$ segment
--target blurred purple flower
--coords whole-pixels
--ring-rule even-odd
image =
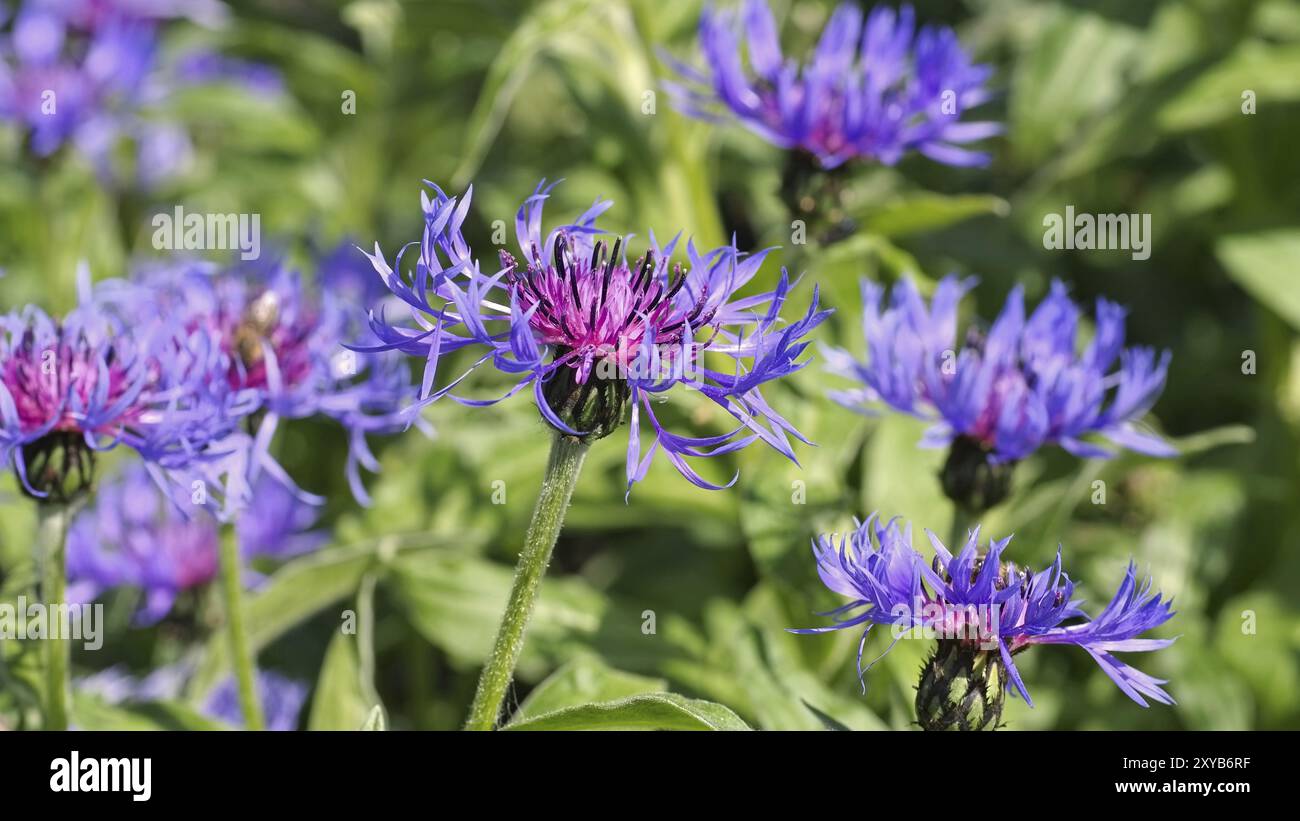
[[[670,83],[667,88],[684,114],[715,121],[721,109],[775,145],[815,155],[823,168],[833,168],[853,159],[873,160],[892,166],[911,150],[953,166],[984,165],[989,156],[959,146],[1000,133],[996,122],[962,122],[963,115],[991,98],[985,85],[992,72],[989,66],[973,64],[951,28],[924,26],[916,30],[913,8],[878,6],[865,18],[857,5],[845,2],[833,12],[807,64],[783,57],[773,16],[764,0],[747,0],[742,11],[705,9],[699,25],[699,42],[707,65],[703,71],[672,61],[684,83]],[[741,58],[741,40],[748,47],[748,68]]]
[[[234,83],[252,91],[272,96],[284,91],[283,79],[279,71],[265,64],[229,57],[213,51],[202,51],[187,55],[180,59],[176,68],[177,80],[187,84]]]
[[[399,273],[405,247],[390,268],[377,244],[371,262],[410,315],[408,323],[390,324],[385,312],[371,313],[370,326],[382,344],[356,348],[363,351],[399,350],[427,361],[420,395],[424,404],[446,396],[471,407],[492,404],[531,386],[540,413],[553,428],[571,436],[605,436],[620,424],[625,403],[632,406],[626,466],[628,489],[645,476],[654,453],[661,448],[680,473],[700,488],[719,488],[696,474],[685,459],[733,452],[759,439],[794,460],[788,434],[806,442],[761,396],[759,386],[801,369],[802,337],[830,313],[817,311],[817,291],[805,316],[785,325],[778,314],[793,286],[784,270],[775,290],[739,299],[734,295],[756,275],[767,251],[747,256],[728,246],[700,254],[691,241],[686,244],[687,269],[670,263],[679,238],[661,248],[651,232],[646,254],[629,261],[622,236],[603,241],[594,220],[613,204],[600,200],[574,222],[542,235],[542,209],[552,187],[542,183],[518,210],[516,230],[523,261],[502,252],[500,272],[484,275],[460,231],[469,209],[472,189],[460,199],[448,197],[434,184],[432,197],[422,193],[425,227],[416,268],[409,276]],[[737,420],[736,428],[722,435],[693,438],[670,433],[662,427],[651,401],[678,385],[697,390]],[[451,393],[472,371],[487,363],[517,381],[504,396],[485,400],[464,399]],[[442,357],[467,348],[476,349],[477,361],[463,374],[435,388]],[[731,359],[732,367],[713,371],[702,362],[704,352]],[[642,459],[642,419],[650,423],[654,440]]]
[[[76,687],[79,692],[95,696],[111,705],[158,701],[173,701],[182,697],[184,688],[192,673],[192,665],[177,663],[158,668],[140,679],[134,676],[119,664],[76,680]],[[308,693],[308,685],[273,672],[263,670],[258,672],[256,683],[267,729],[275,731],[290,731],[297,728],[300,714]],[[239,728],[244,726],[235,679],[231,676],[213,688],[200,712],[205,716]]]
[[[300,714],[308,693],[307,684],[264,670],[258,670],[256,678],[256,686],[266,729],[272,731],[291,731],[297,728]],[[206,716],[243,728],[245,724],[239,700],[236,680],[231,676],[214,688],[202,710]]]
[[[55,13],[25,6],[14,19],[11,33],[0,37],[0,119],[17,123],[29,132],[31,151],[41,157],[49,156],[66,143],[73,143],[99,165],[117,137],[132,126],[128,113],[144,105],[147,92],[145,81],[156,59],[156,32],[149,23],[116,19],[84,34],[70,30],[69,23]]]
[[[227,466],[221,447],[251,408],[248,396],[212,379],[220,354],[205,337],[148,308],[149,295],[124,283],[111,281],[92,287],[84,267],[79,276],[80,305],[59,321],[34,306],[0,317],[0,464],[12,465],[26,492],[38,497],[66,494],[65,481],[75,482],[70,494],[84,490],[90,483],[95,453],[122,445],[137,451],[159,480],[162,470],[203,479],[217,495],[225,488],[220,478]],[[138,318],[127,320],[121,312],[124,302]]]
[[[997,653],[1011,686],[1032,706],[1032,702],[1011,657],[1034,644],[1075,644],[1086,651],[1121,690],[1141,706],[1148,706],[1145,697],[1169,705],[1174,701],[1159,685],[1165,683],[1119,661],[1111,653],[1159,650],[1172,644],[1175,639],[1142,639],[1137,636],[1167,622],[1174,614],[1168,601],[1151,592],[1151,579],[1139,584],[1131,561],[1116,595],[1097,618],[1091,620],[1072,597],[1074,585],[1062,571],[1060,550],[1052,566],[1035,574],[1000,560],[1010,538],[988,542],[985,552],[979,549],[979,527],[971,531],[964,547],[955,558],[933,533],[926,531],[936,555],[932,566],[912,546],[910,524],[900,529],[897,518],[883,523],[874,513],[848,536],[822,535],[812,545],[822,582],[831,590],[854,600],[824,615],[834,615],[837,624],[827,627],[790,630],[804,635],[865,626],[858,652],[859,676],[866,674],[861,662],[862,649],[873,625],[890,625],[896,638],[914,627],[935,628],[941,639],[971,643],[973,649]]]
[[[224,359],[223,371],[230,389],[253,394],[260,416],[249,461],[250,481],[265,470],[289,487],[296,485],[269,452],[279,422],[323,415],[339,422],[349,434],[349,454],[345,472],[357,500],[369,503],[359,468],[377,472],[379,464],[369,449],[367,435],[401,432],[413,422],[406,410],[416,399],[405,358],[395,354],[355,352],[342,344],[366,331],[352,301],[328,287],[317,293],[309,291],[298,274],[275,262],[224,268],[200,261],[143,269],[136,278],[188,329],[217,341]]]
[[[180,593],[205,586],[216,579],[219,569],[219,523],[210,508],[194,502],[187,488],[160,489],[144,469],[134,464],[116,480],[99,487],[93,505],[76,516],[68,536],[69,601],[89,602],[111,588],[130,587],[141,589],[145,599],[135,620],[142,625],[154,624],[169,613]],[[250,506],[242,512],[235,531],[244,562],[260,557],[284,559],[317,549],[325,541],[325,534],[309,530],[316,524],[316,512],[281,485],[265,478],[255,487]],[[245,572],[245,583],[251,587],[262,579],[257,573]]]
[[[363,308],[367,312],[389,306],[396,308],[402,304],[399,298],[388,289],[383,279],[375,275],[375,271],[366,255],[359,253],[357,244],[348,238],[321,254],[317,264],[318,278],[321,289],[338,297],[340,301]]]
[[[1124,348],[1125,310],[1114,302],[1098,299],[1095,336],[1081,355],[1075,351],[1080,312],[1060,281],[1027,320],[1022,287],[1015,287],[987,334],[971,329],[960,347],[957,342],[957,308],[962,297],[975,283],[950,276],[940,282],[928,307],[909,279],[894,285],[891,302],[882,310],[885,289],[873,282],[863,280],[863,325],[869,359],[862,363],[838,348],[827,350],[828,369],[862,384],[860,388],[832,393],[834,400],[854,410],[870,410],[879,403],[937,423],[924,437],[926,446],[941,446],[958,439],[972,443],[996,462],[1014,462],[1047,445],[1056,444],[1075,455],[1088,458],[1110,457],[1112,452],[1081,438],[1095,433],[1120,446],[1153,456],[1175,456],[1176,450],[1157,436],[1139,429],[1136,421],[1150,409],[1163,389],[1170,355],[1147,348]]]
[[[268,67],[207,52],[182,55],[176,64],[161,61],[160,27],[166,19],[182,17],[206,23],[219,23],[225,10],[221,3],[199,0],[30,0],[14,15],[10,32],[0,35],[0,121],[11,122],[26,134],[31,153],[48,158],[67,144],[87,159],[101,180],[116,185],[122,182],[119,147],[126,142],[134,147],[136,184],[148,189],[183,171],[193,159],[193,150],[188,131],[161,111],[177,90],[185,86],[233,81],[257,93],[276,93],[281,87],[278,73]]]
[[[214,0],[27,0],[26,6],[57,15],[78,28],[93,29],[109,21],[123,19],[156,21],[182,18],[208,26],[215,26],[224,23],[228,16],[228,10],[224,3]]]

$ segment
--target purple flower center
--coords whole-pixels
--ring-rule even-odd
[[[84,339],[63,339],[64,330],[60,329],[58,345],[42,349],[38,346],[32,333],[25,334],[22,343],[0,367],[0,377],[14,402],[20,424],[25,433],[43,429],[54,431],[86,431],[83,409],[92,405],[92,398],[103,391],[105,399],[93,403],[99,406],[113,407],[130,388],[130,378],[125,367],[109,352],[106,356],[91,349]],[[99,425],[95,432],[103,432],[117,428],[139,418],[140,409],[129,403],[117,417]]]
[[[578,384],[585,384],[594,362],[605,361],[627,368],[647,342],[663,347],[665,359],[676,356],[685,335],[710,322],[716,309],[708,307],[708,288],[703,289],[693,304],[677,301],[688,276],[679,263],[673,266],[671,277],[656,276],[657,263],[651,250],[630,265],[620,254],[623,239],[616,239],[610,252],[603,241],[594,242],[591,258],[576,257],[564,232],[555,239],[553,259],[545,261],[537,248],[533,246],[529,263],[521,272],[512,255],[501,252],[502,266],[507,269],[513,296],[524,313],[532,312],[529,325],[542,343],[558,346],[557,360],[577,369]],[[698,344],[698,349],[706,348],[711,340]]]
[[[190,522],[173,523],[163,530],[164,542],[168,547],[175,565],[175,582],[183,590],[205,585],[215,579],[218,571],[218,549],[216,534],[212,527]]]
[[[222,345],[231,362],[228,378],[230,386],[235,389],[263,389],[269,387],[267,348],[274,357],[282,387],[292,388],[306,381],[313,369],[313,357],[310,342],[317,323],[314,312],[300,311],[287,321],[281,314],[279,298],[274,290],[264,290],[247,302],[241,315],[224,314],[217,319],[221,332]]]

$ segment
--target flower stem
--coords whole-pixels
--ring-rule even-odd
[[[465,730],[490,730],[494,728],[523,645],[525,627],[532,612],[541,580],[548,565],[589,445],[585,442],[562,434],[555,434],[547,469],[519,559],[508,603],[498,631],[491,655],[481,674],[468,720]]]
[[[946,547],[955,555],[963,549],[967,540],[969,529],[973,523],[973,515],[964,504],[954,503],[953,508],[953,515],[950,533],[950,540]]]
[[[66,598],[66,542],[70,521],[74,513],[74,505],[69,502],[38,502],[38,538],[42,578],[42,597],[49,613],[68,612],[62,606]],[[46,691],[45,730],[64,730],[68,729],[70,653],[71,646],[67,634],[68,624],[55,625],[51,620],[46,641]]]
[[[233,527],[225,527],[220,540],[220,565],[226,622],[229,637],[232,662],[236,677],[239,702],[246,730],[264,730],[264,720],[256,689],[255,662],[248,641],[244,621],[240,561],[237,536]]]

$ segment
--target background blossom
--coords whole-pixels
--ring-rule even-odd
[[[366,438],[370,435],[399,432],[420,421],[408,412],[416,397],[405,361],[395,354],[353,351],[343,346],[366,332],[354,301],[355,289],[341,287],[338,277],[313,292],[298,273],[273,260],[228,267],[196,262],[143,267],[136,281],[157,294],[156,299],[186,327],[215,341],[222,355],[222,375],[229,388],[251,396],[258,414],[247,466],[250,482],[264,470],[291,488],[297,485],[271,454],[270,447],[280,422],[320,416],[337,421],[345,430],[349,445],[346,474],[356,499],[369,501],[359,469],[379,469]]]
[[[93,505],[75,517],[68,538],[69,600],[83,602],[94,600],[111,588],[130,587],[141,591],[143,600],[135,622],[140,625],[154,624],[169,613],[182,593],[206,587],[217,579],[220,523],[209,508],[194,503],[188,488],[160,489],[143,468],[136,464],[99,488]],[[242,511],[234,530],[245,564],[259,558],[283,560],[317,549],[327,536],[312,529],[319,514],[278,483],[265,478],[257,484],[249,507]],[[246,585],[256,585],[262,577],[253,570],[245,570]]]
[[[49,488],[35,486],[28,466],[33,457],[49,457],[48,448],[62,444],[91,454],[124,445],[134,450],[154,469],[200,476],[211,484],[214,495],[225,485],[220,478],[225,471],[221,447],[251,408],[246,395],[210,379],[220,355],[205,336],[149,309],[149,295],[117,281],[91,287],[88,271],[82,271],[79,306],[58,320],[33,305],[0,318],[0,459],[13,467],[27,491],[43,496]],[[129,322],[120,311],[123,300],[132,301],[140,321]],[[58,467],[42,462],[51,471]]]
[[[863,331],[867,344],[867,361],[858,361],[841,348],[826,351],[829,370],[860,382],[861,388],[833,393],[832,398],[851,409],[870,410],[880,404],[936,423],[925,436],[927,446],[945,445],[960,436],[973,441],[999,461],[1019,461],[1045,445],[1057,444],[1077,457],[1109,457],[1112,452],[1083,438],[1094,433],[1120,446],[1155,456],[1171,456],[1177,452],[1162,439],[1141,429],[1138,422],[1163,391],[1170,355],[1142,347],[1125,348],[1125,309],[1106,299],[1097,300],[1095,336],[1081,354],[1076,350],[1080,313],[1060,281],[1027,319],[1022,287],[1016,286],[986,334],[973,327],[960,345],[957,336],[957,309],[962,296],[974,286],[974,279],[960,280],[951,276],[940,281],[928,306],[909,279],[895,285],[889,305],[884,306],[884,287],[866,280],[862,282]]]
[[[719,108],[780,148],[801,150],[815,156],[825,169],[857,158],[893,165],[912,150],[949,165],[966,166],[987,164],[988,155],[962,147],[1000,132],[996,123],[962,121],[965,113],[991,98],[986,86],[992,68],[973,63],[950,28],[917,25],[913,8],[878,5],[865,17],[857,4],[843,3],[831,15],[811,56],[803,63],[783,55],[774,18],[765,0],[746,0],[742,10],[706,8],[699,23],[699,45],[706,62],[703,71],[673,61],[683,82],[668,85],[682,111],[701,118],[716,119]]]

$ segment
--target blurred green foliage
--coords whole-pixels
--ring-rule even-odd
[[[920,19],[953,25],[980,59],[994,63],[1000,96],[989,108],[1007,126],[990,169],[956,170],[913,157],[896,168],[857,167],[847,197],[863,230],[825,251],[793,245],[779,189],[782,153],[741,129],[688,122],[668,106],[657,49],[693,58],[696,0],[247,1],[221,32],[177,27],[174,37],[202,39],[283,70],[292,100],[273,107],[216,90],[182,100],[178,112],[199,137],[193,172],[148,196],[105,192],[73,157],[38,169],[22,161],[16,141],[0,142],[0,253],[3,305],[70,306],[75,260],[88,259],[96,276],[118,275],[131,255],[150,252],[146,214],[155,206],[262,213],[264,231],[299,261],[345,237],[391,249],[420,236],[419,181],[476,187],[469,232],[480,252],[540,178],[566,178],[547,210],[552,220],[579,212],[599,194],[616,200],[606,228],[669,236],[680,228],[708,246],[735,234],[742,247],[788,246],[765,264],[768,277],[785,264],[818,284],[837,315],[818,332],[823,342],[861,348],[857,279],[979,274],[978,313],[989,317],[1015,282],[1036,298],[1059,276],[1087,303],[1100,294],[1129,306],[1129,341],[1175,351],[1167,389],[1154,414],[1183,455],[1167,462],[1129,455],[1099,463],[1047,452],[1019,466],[1013,498],[985,518],[986,533],[1015,533],[1010,555],[1019,564],[1044,565],[1059,545],[1090,609],[1103,606],[1132,556],[1174,600],[1178,615],[1159,635],[1181,637],[1171,649],[1133,659],[1141,669],[1168,680],[1178,707],[1143,710],[1124,697],[1081,650],[1042,647],[1020,658],[1037,707],[1008,699],[1012,728],[1300,728],[1300,709],[1300,327],[1300,4],[1283,0],[1108,1],[936,0],[917,3]],[[784,628],[815,625],[838,600],[817,581],[808,540],[877,509],[946,535],[952,512],[934,477],[943,454],[915,448],[922,426],[908,419],[855,417],[824,398],[827,379],[815,363],[768,397],[820,446],[800,450],[802,469],[757,446],[703,467],[714,479],[742,471],[732,491],[698,491],[660,463],[626,503],[618,437],[594,447],[528,637],[512,700],[515,726],[581,725],[908,728],[923,642],[902,642],[869,673],[864,696],[853,672],[857,635],[791,636]],[[428,441],[415,432],[384,442],[372,509],[357,509],[340,477],[345,444],[329,426],[298,425],[281,437],[282,459],[309,489],[328,494],[333,546],[283,567],[251,601],[250,628],[263,664],[316,683],[303,727],[455,728],[462,721],[503,604],[543,466],[549,434],[524,399],[477,411],[441,402],[427,412],[438,434]],[[117,628],[101,651],[73,659],[82,672],[124,662],[141,671],[185,653],[203,661],[199,690],[224,672],[224,639],[195,628],[127,629],[128,603],[109,600]],[[1085,213],[1151,213],[1155,245],[1148,261],[1124,253],[1044,251],[1041,218],[1071,205]],[[5,596],[30,582],[31,511],[6,478],[0,544]],[[78,700],[81,726],[197,726],[203,722],[182,704],[131,710]],[[6,643],[0,712],[13,725],[31,708],[34,659]],[[789,42],[809,42],[831,6],[824,2],[775,0]],[[702,433],[727,427],[717,410],[684,402],[669,417]],[[367,614],[356,637],[338,631],[343,610]],[[889,637],[873,636],[864,656],[878,656]],[[342,113],[345,91],[356,93],[356,114]],[[1254,92],[1256,113],[1243,114],[1243,92]]]

